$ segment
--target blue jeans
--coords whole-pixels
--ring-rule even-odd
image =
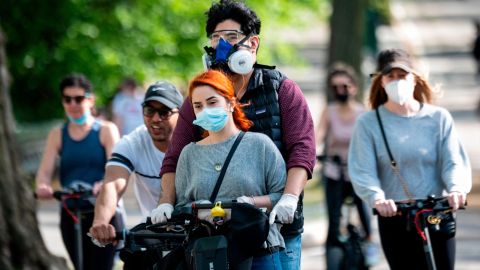
[[[283,236],[285,242],[285,246],[286,246],[284,250],[280,252],[280,258],[283,270],[299,270],[301,265],[301,250],[302,246],[301,245],[301,234],[291,236]]]
[[[254,257],[252,262],[252,266],[251,269],[254,270],[282,270],[282,265],[280,261],[280,252],[276,252],[260,257]]]

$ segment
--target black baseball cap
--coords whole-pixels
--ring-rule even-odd
[[[183,97],[182,95],[173,84],[163,81],[158,81],[153,84],[149,86],[146,92],[144,100],[141,106],[144,106],[147,102],[152,101],[157,101],[161,103],[171,109],[182,107],[181,106],[183,102]]]
[[[388,74],[393,68],[398,68],[410,73],[414,70],[412,62],[409,54],[403,50],[399,49],[388,49],[380,52],[378,56],[377,63],[377,72],[380,72],[382,74]]]

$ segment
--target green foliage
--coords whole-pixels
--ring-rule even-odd
[[[371,10],[378,14],[378,20],[380,24],[390,25],[392,20],[392,16],[390,8],[390,1],[388,0],[370,0],[368,1],[369,9]]]
[[[100,0],[63,0],[49,1],[3,0],[0,12],[0,22],[7,36],[7,55],[9,59],[9,68],[13,78],[11,92],[16,118],[20,121],[37,121],[62,116],[63,110],[60,102],[58,86],[60,80],[67,74],[74,72],[83,73],[92,81],[97,98],[97,105],[105,105],[113,95],[119,83],[124,76],[131,76],[142,82],[148,82],[159,79],[167,79],[184,86],[189,78],[202,70],[201,55],[208,41],[205,34],[205,12],[213,2],[196,0],[187,1],[165,0],[160,1],[146,0],[120,0],[116,1]],[[270,50],[264,49],[271,47],[291,52],[281,46],[273,46],[276,42],[275,36],[269,36],[269,31],[286,26],[293,27],[308,26],[309,21],[324,16],[321,7],[322,1],[310,0],[289,1],[285,0],[254,0],[246,2],[262,19],[261,48],[259,52],[259,62],[270,64],[273,59],[280,61],[292,61],[291,54],[281,57],[282,53],[275,54],[276,49]]]

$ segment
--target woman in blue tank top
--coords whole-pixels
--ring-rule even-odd
[[[91,186],[95,197],[99,192],[104,175],[105,164],[111,153],[114,144],[119,138],[118,128],[112,122],[96,120],[90,113],[94,105],[94,97],[90,82],[82,75],[71,75],[64,78],[60,84],[63,108],[68,119],[61,127],[53,128],[49,133],[42,160],[36,176],[36,193],[39,199],[53,199],[52,179],[54,175],[56,157],[60,157],[60,183],[63,189],[80,182]],[[83,269],[112,269],[115,247],[111,245],[105,248],[99,248],[92,243],[86,234],[93,221],[93,211],[82,215]],[[78,269],[78,263],[75,255],[74,222],[70,211],[61,207],[61,230],[64,243],[75,268]],[[121,218],[117,217],[111,221],[121,225]]]

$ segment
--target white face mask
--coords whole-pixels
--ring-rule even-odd
[[[390,82],[384,86],[389,99],[398,104],[403,105],[408,101],[413,98],[413,94],[415,86],[413,74],[409,73],[405,79],[398,80]]]

